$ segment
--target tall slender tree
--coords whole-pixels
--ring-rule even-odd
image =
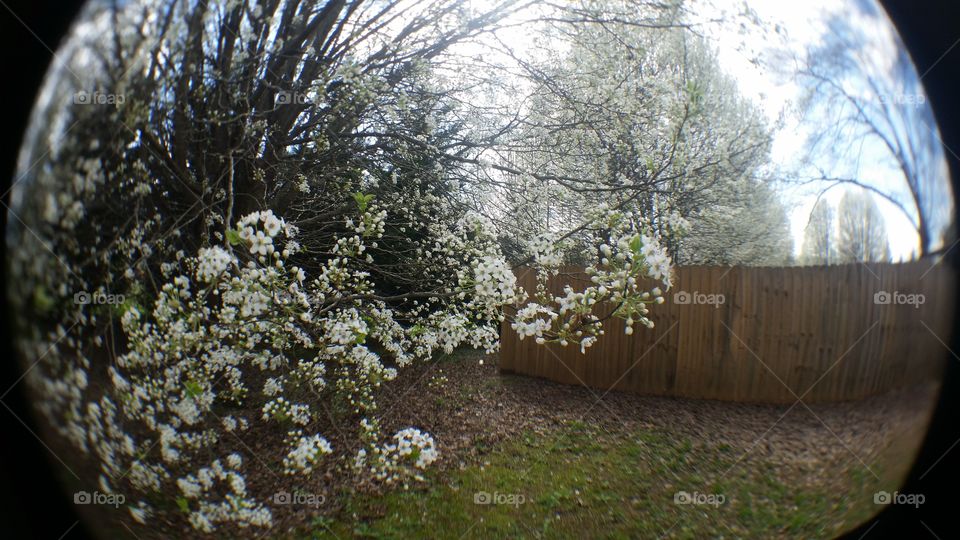
[[[801,263],[811,265],[826,265],[838,263],[837,253],[835,225],[836,214],[833,208],[826,199],[820,198],[812,209],[805,229],[800,259]]]
[[[863,190],[847,191],[840,201],[838,214],[839,240],[837,248],[839,262],[889,262],[890,254],[884,218],[871,194]]]

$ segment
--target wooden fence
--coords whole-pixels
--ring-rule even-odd
[[[530,375],[565,383],[648,394],[767,403],[819,402],[857,399],[941,376],[952,326],[955,281],[952,268],[926,260],[901,264],[856,264],[826,267],[759,268],[738,267],[677,267],[672,289],[665,294],[665,304],[652,306],[653,330],[637,325],[633,335],[625,336],[621,319],[607,321],[605,335],[582,355],[578,346],[537,345],[531,337],[521,340],[506,321],[502,328],[500,371]],[[551,294],[560,294],[565,283],[580,291],[587,283],[581,268],[566,267],[548,284]],[[526,268],[517,272],[520,284],[533,293],[536,275]],[[707,304],[709,295],[723,295],[723,303]]]

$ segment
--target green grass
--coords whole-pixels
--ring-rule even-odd
[[[426,486],[418,490],[390,492],[381,496],[349,495],[340,514],[314,523],[314,529],[299,537],[310,538],[619,538],[790,537],[809,538],[832,537],[877,512],[871,495],[879,489],[895,490],[909,460],[901,460],[902,448],[891,448],[870,466],[880,479],[854,465],[833,479],[846,487],[807,487],[802,475],[792,479],[782,469],[755,456],[737,464],[743,452],[723,444],[698,444],[659,430],[604,432],[599,427],[572,421],[544,434],[528,433],[485,454],[485,463],[431,475]],[[726,500],[718,506],[674,504],[674,494],[680,490],[705,494],[722,494]],[[521,504],[476,504],[474,500],[478,492],[500,495],[501,501]]]

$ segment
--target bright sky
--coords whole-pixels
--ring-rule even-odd
[[[747,34],[740,34],[720,25],[707,25],[705,32],[717,46],[721,64],[738,81],[742,94],[757,100],[772,122],[783,112],[785,125],[776,134],[772,152],[773,162],[788,169],[802,153],[806,132],[810,127],[800,125],[795,104],[802,91],[796,81],[774,73],[750,60],[769,46],[785,47],[799,54],[809,46],[817,44],[826,30],[825,22],[830,15],[841,14],[854,24],[869,27],[869,34],[876,40],[869,46],[875,53],[871,55],[880,67],[893,62],[897,45],[894,26],[885,17],[879,22],[874,18],[852,15],[858,11],[851,0],[805,0],[801,2],[777,1],[746,2],[763,23],[763,32],[747,24]],[[874,197],[885,217],[892,260],[909,259],[918,247],[918,237],[910,221],[892,204],[879,197]],[[803,231],[821,186],[789,189],[783,193],[789,208],[795,254],[802,246]],[[859,178],[875,186],[906,194],[904,181],[899,171],[883,164],[884,151],[878,147],[866,149],[865,155],[877,159],[865,159],[871,166],[861,166]],[[714,0],[715,7],[704,9],[705,18],[722,11],[732,14],[741,12],[743,0]],[[836,206],[844,192],[843,186],[829,190],[823,197]],[[945,163],[943,163],[943,179],[945,189],[949,189]],[[779,24],[780,32],[769,32]],[[944,204],[953,199],[946,197]],[[934,231],[937,238],[940,231]]]

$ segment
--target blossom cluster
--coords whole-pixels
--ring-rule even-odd
[[[651,304],[663,303],[663,287],[668,290],[672,283],[672,264],[670,258],[649,225],[642,219],[623,212],[613,211],[603,216],[605,236],[596,239],[600,263],[586,268],[591,285],[579,291],[568,285],[564,286],[563,295],[549,295],[546,283],[550,269],[538,268],[537,290],[533,300],[520,307],[512,319],[511,326],[521,338],[533,337],[539,345],[552,341],[563,346],[578,343],[582,352],[595,343],[604,332],[601,318],[597,313],[601,306],[606,306],[610,316],[623,319],[625,323],[625,334],[633,334],[636,323],[651,328],[655,325],[649,317]]]
[[[288,433],[288,443],[292,448],[284,458],[283,462],[286,474],[309,474],[324,455],[331,454],[333,450],[328,441],[320,435],[304,436],[301,429]]]
[[[362,424],[366,432],[367,446],[359,450],[354,459],[354,469],[365,477],[384,484],[402,483],[406,487],[411,479],[420,481],[424,479],[420,473],[437,460],[439,456],[434,440],[429,434],[412,427],[398,431],[391,439],[378,445],[375,434],[378,430],[376,423],[364,420]]]
[[[273,523],[270,511],[261,504],[248,497],[244,477],[238,472],[243,459],[237,454],[227,455],[225,466],[218,458],[209,465],[178,479],[177,486],[181,494],[177,501],[181,509],[189,514],[189,522],[195,529],[205,532],[214,532],[217,524],[230,522],[243,526],[252,526],[268,527]],[[222,499],[218,499],[215,493],[226,491]],[[139,509],[147,508],[146,503],[141,503]]]
[[[275,457],[288,475],[310,475],[327,459],[351,459],[361,477],[380,483],[407,485],[438,459],[438,449],[430,434],[411,427],[384,439],[376,422],[376,390],[413,362],[466,345],[495,351],[506,305],[523,303],[529,298],[500,251],[495,227],[484,217],[469,212],[453,225],[421,222],[417,255],[434,263],[425,268],[426,277],[441,284],[434,290],[398,304],[383,298],[369,265],[376,263],[391,219],[414,222],[406,204],[391,214],[370,195],[356,193],[356,215],[345,218],[316,268],[305,270],[298,228],[267,209],[245,215],[218,236],[222,244],[201,246],[193,255],[179,250],[161,265],[166,280],[155,295],[135,293],[117,310],[126,347],[107,370],[107,388],[94,396],[88,387],[89,361],[83,356],[57,364],[52,362],[73,358],[59,351],[32,375],[32,383],[45,391],[44,412],[59,421],[60,431],[81,450],[97,457],[104,478],[131,494],[128,511],[139,521],[157,513],[151,494],[174,485],[191,525],[206,532],[224,525],[267,527],[271,522],[270,508],[246,491],[239,453],[201,468],[198,464],[225,442],[244,436],[255,422],[279,426],[289,434]],[[651,278],[670,286],[670,262],[656,236],[641,221],[623,213],[607,212],[603,228],[608,234],[596,241],[602,260],[588,269],[592,286],[552,297],[540,286],[529,303],[520,307],[511,324],[523,336],[587,348],[604,332],[593,312],[599,304],[616,305],[615,317],[650,326],[648,305],[663,301],[659,287],[643,289]],[[334,447],[321,431],[320,404],[334,404],[343,419],[367,417],[357,428],[364,445],[356,455]],[[561,261],[547,241],[534,246],[534,264],[540,276],[550,275]],[[61,326],[39,341],[50,347],[77,347]],[[91,321],[97,313],[80,312]]]

